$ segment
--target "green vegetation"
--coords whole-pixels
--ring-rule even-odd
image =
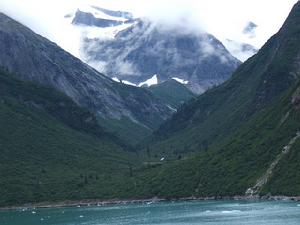
[[[15,204],[19,203],[71,199],[78,199],[98,196],[103,198],[107,196],[114,197],[106,192],[114,193],[113,185],[108,185],[114,180],[123,180],[129,173],[129,168],[137,165],[138,161],[132,153],[128,152],[129,149],[113,136],[105,132],[97,124],[94,116],[84,109],[78,107],[68,98],[52,89],[40,86],[32,83],[18,81],[5,71],[0,70],[0,125],[0,205]],[[93,186],[97,183],[97,189]]]
[[[116,136],[120,138],[123,142],[127,143],[133,146],[137,145],[152,134],[152,130],[149,128],[141,124],[135,123],[129,119],[124,117],[123,116],[120,120],[114,119],[116,120],[110,119],[104,119],[100,117],[98,117],[99,124],[104,127],[107,131],[112,133]]]
[[[209,91],[181,107],[175,115],[157,131],[145,150],[151,157],[159,159],[164,156],[171,160],[184,158],[178,161],[168,162],[140,174],[137,192],[146,195],[150,191],[151,195],[170,197],[197,196],[221,196],[244,195],[247,189],[253,186],[256,182],[266,171],[277,156],[295,135],[300,126],[299,101],[299,86],[300,18],[300,3],[297,3],[281,30],[266,43],[259,53],[240,66],[229,81],[222,85]],[[279,163],[269,181],[260,194],[270,193],[275,194],[299,195],[300,191],[299,179],[299,140],[290,151]]]
[[[298,141],[293,147],[288,155],[285,155],[283,159],[282,159],[277,167],[276,167],[271,180],[265,187],[262,192],[264,194],[268,194],[270,193],[274,195],[295,196],[300,196],[300,172],[299,174],[300,168],[300,142]]]
[[[160,99],[161,101],[175,109],[179,108],[182,104],[186,102],[195,97],[195,95],[186,87],[178,82],[174,80],[169,80],[157,85],[151,86],[148,88],[156,98]]]
[[[181,197],[197,196],[201,197],[206,196],[223,196],[244,195],[247,189],[255,184],[256,180],[265,172],[275,158],[296,134],[300,126],[300,117],[299,110],[294,107],[290,100],[290,91],[279,102],[274,104],[246,123],[235,133],[225,141],[214,147],[200,153],[195,156],[165,164],[142,172],[135,182],[139,184],[136,192],[145,195],[150,191],[151,195],[174,198]],[[271,187],[266,189],[272,194],[277,194],[296,195],[300,193],[300,188],[298,179],[300,162],[299,153],[299,142],[294,147],[292,151],[279,165],[270,182]],[[289,111],[288,118],[286,116]]]
[[[247,189],[256,183],[300,129],[300,69],[299,65],[300,41],[300,3],[297,3],[282,29],[268,41],[258,54],[250,59],[239,68],[228,82],[181,106],[176,114],[160,128],[143,148],[141,152],[134,152],[117,138],[100,127],[94,117],[87,111],[78,107],[70,100],[54,90],[16,80],[4,71],[0,71],[0,205],[14,204],[28,202],[91,198],[109,199],[116,198],[146,198],[156,196],[170,198],[197,196],[202,197],[244,195]],[[291,146],[290,152],[284,155],[275,168],[268,182],[259,194],[284,195],[300,195],[299,171],[300,167],[300,139]],[[128,133],[128,141],[134,141],[131,135],[135,132],[142,132],[138,127],[132,127],[132,131]],[[151,115],[147,123],[153,122],[153,128],[161,122]],[[122,95],[130,99],[130,93],[127,88]],[[112,125],[111,130],[122,129],[116,125]],[[165,95],[166,102],[174,100]],[[145,96],[141,95],[139,101],[143,102]],[[104,121],[98,120],[100,124],[107,126]],[[121,132],[126,137],[126,129]],[[166,160],[159,160],[166,155]],[[150,160],[143,163],[141,159]]]

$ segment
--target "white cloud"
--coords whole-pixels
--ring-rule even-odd
[[[132,11],[136,17],[145,16],[153,20],[162,21],[170,25],[180,23],[195,30],[199,30],[203,29],[214,35],[221,40],[230,39],[251,44],[259,48],[266,42],[269,37],[278,31],[296,0],[228,0],[224,1],[220,0],[143,0],[21,0],[0,0],[0,10],[17,20],[28,26],[36,32],[44,36],[57,43],[75,55],[79,56],[80,31],[69,25],[64,15],[74,11],[78,8],[88,5],[94,5],[112,9]],[[256,29],[256,38],[250,38],[242,32],[249,21],[252,21],[259,26]]]

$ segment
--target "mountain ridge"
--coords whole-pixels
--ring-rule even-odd
[[[20,24],[3,14],[0,14],[0,45],[2,50],[0,54],[0,64],[24,80],[34,81],[44,85],[53,87],[69,96],[79,105],[87,108],[101,118],[105,118],[119,120],[124,117],[133,122],[136,126],[145,127],[152,129],[156,128],[162,121],[166,119],[172,114],[171,110],[157,99],[147,90],[126,85],[115,82],[79,60],[63,50],[56,45],[41,36],[34,33],[29,29]]]

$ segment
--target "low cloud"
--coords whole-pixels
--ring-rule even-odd
[[[79,56],[79,44],[81,36],[80,32],[69,24],[64,15],[74,12],[79,8],[88,5],[94,5],[113,9],[130,11],[137,17],[146,17],[156,22],[163,23],[170,26],[179,25],[188,28],[192,31],[197,32],[205,30],[214,35],[221,40],[230,39],[251,44],[259,49],[267,40],[272,35],[277,32],[293,5],[298,0],[283,0],[279,1],[269,0],[255,0],[249,1],[229,0],[225,1],[215,0],[154,0],[150,1],[146,0],[42,0],[26,0],[22,1],[18,0],[0,0],[0,10],[10,16],[28,26],[36,32],[48,38],[63,47],[74,55]],[[242,31],[248,21],[252,21],[258,25],[255,34],[255,38],[250,38],[249,35],[245,35]]]
[[[256,29],[258,26],[254,23],[250,21],[250,23],[249,21],[245,27],[244,26],[243,33],[246,35],[250,38],[255,38],[256,36]]]

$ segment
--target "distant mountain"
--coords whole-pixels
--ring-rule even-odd
[[[126,12],[113,11],[91,6],[91,7],[80,9],[70,17],[67,18],[75,27],[82,30],[83,40],[80,47],[81,51],[81,58],[90,65],[112,78],[123,80],[123,83],[132,85],[139,86],[156,75],[158,84],[176,77],[188,81],[186,85],[189,89],[198,94],[203,92],[209,88],[219,84],[227,80],[240,63],[237,59],[233,57],[217,39],[211,35],[204,32],[194,32],[185,27],[181,26],[171,28],[166,25],[152,22],[145,18],[135,18],[130,14]]]
[[[79,25],[93,26],[100,27],[106,27],[115,26],[123,24],[123,21],[113,20],[97,18],[94,17],[92,13],[88,13],[77,10],[75,16],[72,21],[72,24]]]
[[[81,11],[78,9],[74,16],[72,20],[72,24],[76,25],[87,26],[93,26],[102,28],[118,26],[124,24],[131,24],[135,21],[133,17],[130,13],[126,12],[116,11],[107,10],[102,8],[95,7],[91,7],[92,11],[97,11],[93,13]],[[98,14],[101,13],[100,15]]]
[[[101,12],[109,16],[115,17],[122,18],[129,20],[133,19],[134,18],[132,13],[124,11],[118,11],[110,10],[95,6],[91,6],[91,8],[93,8],[97,10],[96,14],[97,16],[99,12]]]
[[[187,87],[196,93],[202,93],[210,87],[220,84],[229,78],[231,74],[241,62],[234,58],[216,38],[206,33],[201,33],[189,32],[185,27],[169,28],[161,24],[155,24],[146,19],[138,19],[128,28],[117,33],[114,38],[110,39],[96,38],[85,38],[82,48],[82,54],[85,61],[96,68],[109,76],[128,81],[131,83],[138,85],[156,75],[159,83],[166,81],[173,77],[177,77],[188,81]]]
[[[17,74],[23,80],[34,81],[44,85],[52,87],[64,93],[75,101],[79,105],[87,108],[96,114],[101,119],[113,120],[117,122],[125,119],[131,122],[140,129],[145,129],[149,132],[170,116],[173,111],[157,99],[148,90],[130,86],[115,82],[82,62],[60,48],[55,44],[40,36],[3,14],[0,14],[0,48],[2,49],[0,53],[0,65]]]

